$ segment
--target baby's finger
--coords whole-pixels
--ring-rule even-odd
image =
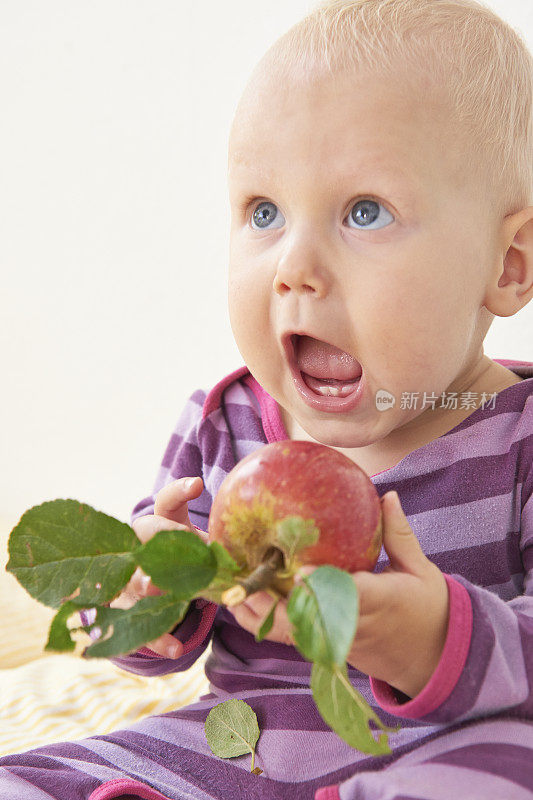
[[[183,477],[163,487],[156,495],[154,509],[154,514],[159,515],[187,526],[191,526],[187,508],[187,502],[191,499],[196,498],[203,492],[203,480],[199,477]]]
[[[157,639],[147,643],[147,647],[159,655],[166,658],[179,658],[183,652],[183,643],[170,634],[164,634]]]
[[[169,530],[184,529],[188,527],[159,515],[145,515],[136,519],[132,524],[133,529],[140,541],[144,543],[151,539],[156,533],[162,530]]]
[[[154,596],[161,595],[163,592],[156,586],[152,583],[150,577],[147,575],[138,567],[133,574],[127,586],[128,593],[139,599],[149,596]]]

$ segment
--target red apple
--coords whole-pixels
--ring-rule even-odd
[[[224,545],[240,566],[251,572],[277,552],[276,579],[270,584],[284,595],[293,585],[292,576],[302,564],[329,564],[350,572],[374,569],[382,545],[382,528],[380,499],[372,482],[366,473],[346,456],[331,447],[307,441],[286,440],[261,447],[240,461],[224,479],[212,505],[208,527],[210,539]],[[278,531],[276,524],[288,516],[297,516],[313,522],[319,532],[318,541],[298,551],[289,559],[279,553]]]

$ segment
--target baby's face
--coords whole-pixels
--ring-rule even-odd
[[[229,188],[232,214],[229,273],[229,306],[231,323],[238,348],[254,377],[313,439],[336,447],[364,447],[421,415],[423,396],[468,388],[468,378],[481,356],[483,300],[488,270],[493,266],[496,240],[488,202],[482,203],[461,167],[457,138],[443,105],[429,97],[422,98],[390,80],[350,75],[336,80],[322,78],[306,88],[273,81],[270,88],[262,89],[237,116],[229,140]],[[290,333],[306,334],[338,348],[357,360],[362,368],[358,401],[346,410],[335,404],[329,410],[305,398],[290,362]],[[377,408],[375,396],[380,389],[391,393],[397,399],[393,408]],[[400,406],[403,392],[420,392],[417,408]]]

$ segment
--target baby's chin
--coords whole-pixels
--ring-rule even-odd
[[[304,415],[283,409],[281,415],[291,439],[308,439],[332,447],[344,449],[369,447],[387,436],[390,432],[389,426],[383,427],[383,418],[368,420],[361,417],[357,419],[346,417],[340,419],[331,415],[329,419],[317,419],[311,410],[309,415]]]
[[[379,435],[369,435],[365,432],[360,435],[356,435],[352,432],[344,433],[335,431],[324,433],[320,430],[314,431],[315,435],[309,434],[315,441],[328,446],[341,449],[355,449],[368,447],[376,443],[385,437],[386,433]]]

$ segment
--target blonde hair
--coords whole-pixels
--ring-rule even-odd
[[[414,87],[423,78],[426,92],[430,86],[444,92],[459,136],[468,155],[465,171],[479,179],[484,191],[492,195],[498,216],[513,213],[533,203],[533,58],[521,35],[486,6],[475,0],[322,0],[300,21],[294,25],[271,46],[257,65],[247,86],[264,77],[266,66],[282,79],[290,79],[296,72],[303,80],[316,74],[369,69],[385,75],[398,76],[400,64],[402,79],[406,72]]]

